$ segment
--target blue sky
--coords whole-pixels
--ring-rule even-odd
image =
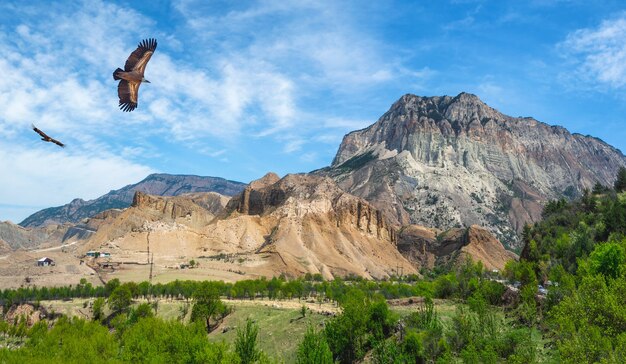
[[[139,2],[135,1],[104,2],[92,1],[43,2],[3,1],[0,5],[0,167],[0,220],[18,221],[41,208],[64,204],[76,197],[90,199],[138,180],[153,172],[218,176],[247,182],[271,171],[281,174],[310,171],[330,164],[344,133],[371,125],[404,93],[427,96],[457,94],[463,91],[474,93],[491,106],[511,116],[531,116],[548,123],[561,125],[574,132],[596,136],[626,151],[626,5],[621,1],[559,0],[499,1],[202,1],[188,0]],[[151,83],[141,87],[138,110],[127,114],[117,109],[116,83],[111,76],[141,39],[155,37],[160,43],[145,72]],[[31,122],[69,145],[64,149],[39,141],[30,128]]]

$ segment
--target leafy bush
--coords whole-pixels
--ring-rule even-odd
[[[296,364],[332,364],[333,360],[332,353],[327,343],[323,332],[316,332],[310,324],[302,341],[299,345],[297,351]]]

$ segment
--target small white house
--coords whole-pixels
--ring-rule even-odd
[[[37,261],[37,266],[53,266],[55,265],[54,261],[50,258],[46,257],[43,257]]]

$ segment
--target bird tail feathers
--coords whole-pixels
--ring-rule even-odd
[[[124,71],[120,68],[118,68],[114,71],[113,76],[114,80],[119,80],[122,78],[117,75],[119,71],[120,72],[122,72]]]

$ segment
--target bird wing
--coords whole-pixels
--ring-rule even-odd
[[[66,145],[61,142],[55,139],[51,138],[50,137],[50,142],[54,143],[64,148],[65,146]]]
[[[51,142],[56,144],[62,147],[65,147],[65,144],[57,140],[50,137],[45,133],[39,129],[32,125],[32,129],[36,132],[41,136],[43,140]]]
[[[119,106],[121,110],[129,112],[134,110],[137,106],[138,102],[138,90],[141,82],[130,82],[126,80],[121,80],[118,85]]]
[[[39,129],[33,125],[31,125],[33,130],[37,133],[43,138],[46,139],[50,138],[49,136]]]
[[[146,66],[157,46],[157,42],[156,39],[150,38],[140,42],[137,49],[131,53],[127,60],[125,64],[125,71],[128,72],[132,71],[137,72],[143,75]]]

